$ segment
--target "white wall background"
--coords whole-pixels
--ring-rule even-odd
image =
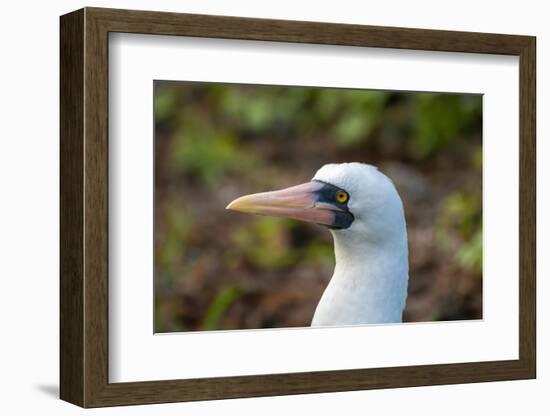
[[[550,99],[550,66],[546,63],[550,53],[550,29],[545,2],[530,0],[520,2],[465,0],[453,2],[429,1],[393,1],[361,2],[350,0],[305,2],[282,0],[265,2],[238,0],[222,2],[211,0],[166,0],[82,1],[54,0],[47,2],[4,2],[0,17],[1,42],[0,89],[0,137],[2,144],[0,155],[0,185],[2,200],[0,207],[0,320],[2,329],[0,347],[0,407],[2,414],[47,414],[66,415],[84,413],[81,409],[58,400],[58,173],[58,123],[59,53],[58,16],[83,6],[97,6],[319,21],[537,35],[538,46],[538,129],[538,335],[539,361],[538,380],[296,396],[90,410],[87,414],[201,415],[218,414],[264,415],[295,414],[368,414],[451,415],[514,414],[545,415],[550,411],[550,365],[543,350],[548,343],[549,327],[542,331],[549,313],[543,302],[550,301],[550,286],[543,281],[550,263],[543,258],[543,248],[550,235],[550,227],[541,214],[549,209],[550,200],[543,188],[550,171],[544,164],[550,162],[550,146],[546,142],[545,105]]]

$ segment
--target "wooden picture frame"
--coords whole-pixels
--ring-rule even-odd
[[[60,395],[62,399],[83,407],[92,407],[325,392],[523,379],[536,378],[535,289],[536,210],[535,171],[535,37],[322,23],[91,8],[86,8],[62,16],[60,21],[61,107],[61,153],[60,340]],[[514,360],[297,373],[122,383],[108,383],[108,171],[108,36],[110,32],[287,42],[508,55],[518,56],[520,69],[520,189],[519,360]]]

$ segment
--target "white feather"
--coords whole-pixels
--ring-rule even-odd
[[[315,174],[314,179],[329,183],[344,189],[351,196],[347,206],[356,219],[348,229],[332,231],[334,241],[336,266],[329,284],[324,292],[313,317],[312,326],[334,326],[401,322],[407,295],[408,277],[408,254],[406,226],[402,202],[391,180],[373,166],[360,163],[326,164]]]

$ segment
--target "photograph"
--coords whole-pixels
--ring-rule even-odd
[[[56,227],[58,253],[29,262],[28,236],[20,225],[37,217],[36,203],[14,204],[33,211],[14,224],[13,246],[26,247],[27,260],[17,264],[56,265],[57,283],[39,281],[58,293],[45,297],[43,289],[32,308],[9,307],[13,311],[46,311],[44,300],[56,302],[46,317],[59,328],[40,362],[46,366],[37,379],[20,365],[10,373],[32,381],[37,394],[59,397],[59,405],[72,409],[152,405],[210,406],[219,403],[266,403],[256,398],[294,395],[309,415],[321,396],[330,398],[338,409],[364,406],[339,406],[339,396],[365,397],[373,409],[404,411],[425,407],[424,386],[436,390],[441,403],[485,403],[511,409],[502,386],[511,385],[537,407],[536,396],[548,386],[539,383],[537,297],[538,245],[540,226],[537,187],[537,100],[540,96],[540,51],[543,22],[525,26],[516,9],[494,26],[493,9],[475,11],[476,23],[415,10],[389,7],[386,14],[354,12],[348,16],[322,13],[295,3],[291,12],[218,10],[123,9],[88,7],[56,13],[60,32],[51,34],[59,57],[51,74],[57,82],[39,82],[59,99],[59,106],[40,106],[38,123],[17,123],[17,130],[46,144],[52,142],[25,129],[46,125],[39,118],[48,113],[59,128],[36,129],[60,135],[52,172],[60,193],[51,206],[58,221],[39,221]],[[52,194],[50,186],[34,186],[43,176],[29,173],[30,186],[15,186],[26,195]],[[28,162],[11,170],[22,172],[45,154],[25,151]],[[28,387],[13,403],[31,403]],[[31,60],[44,55],[39,47]],[[20,97],[22,83],[13,82]]]
[[[415,91],[392,91],[299,86],[286,86],[154,80],[154,333],[198,331],[389,324],[482,319],[482,95]]]

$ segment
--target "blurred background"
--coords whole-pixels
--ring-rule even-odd
[[[410,273],[408,300],[404,315],[404,322],[480,319],[482,315],[482,189],[482,97],[478,95],[374,91],[342,89],[155,81],[155,332],[308,326],[320,297],[332,274],[334,263],[331,235],[325,227],[283,219],[247,215],[226,211],[225,206],[233,199],[244,194],[282,188],[308,181],[324,163],[358,161],[373,164],[393,180],[403,200],[408,228]]]

